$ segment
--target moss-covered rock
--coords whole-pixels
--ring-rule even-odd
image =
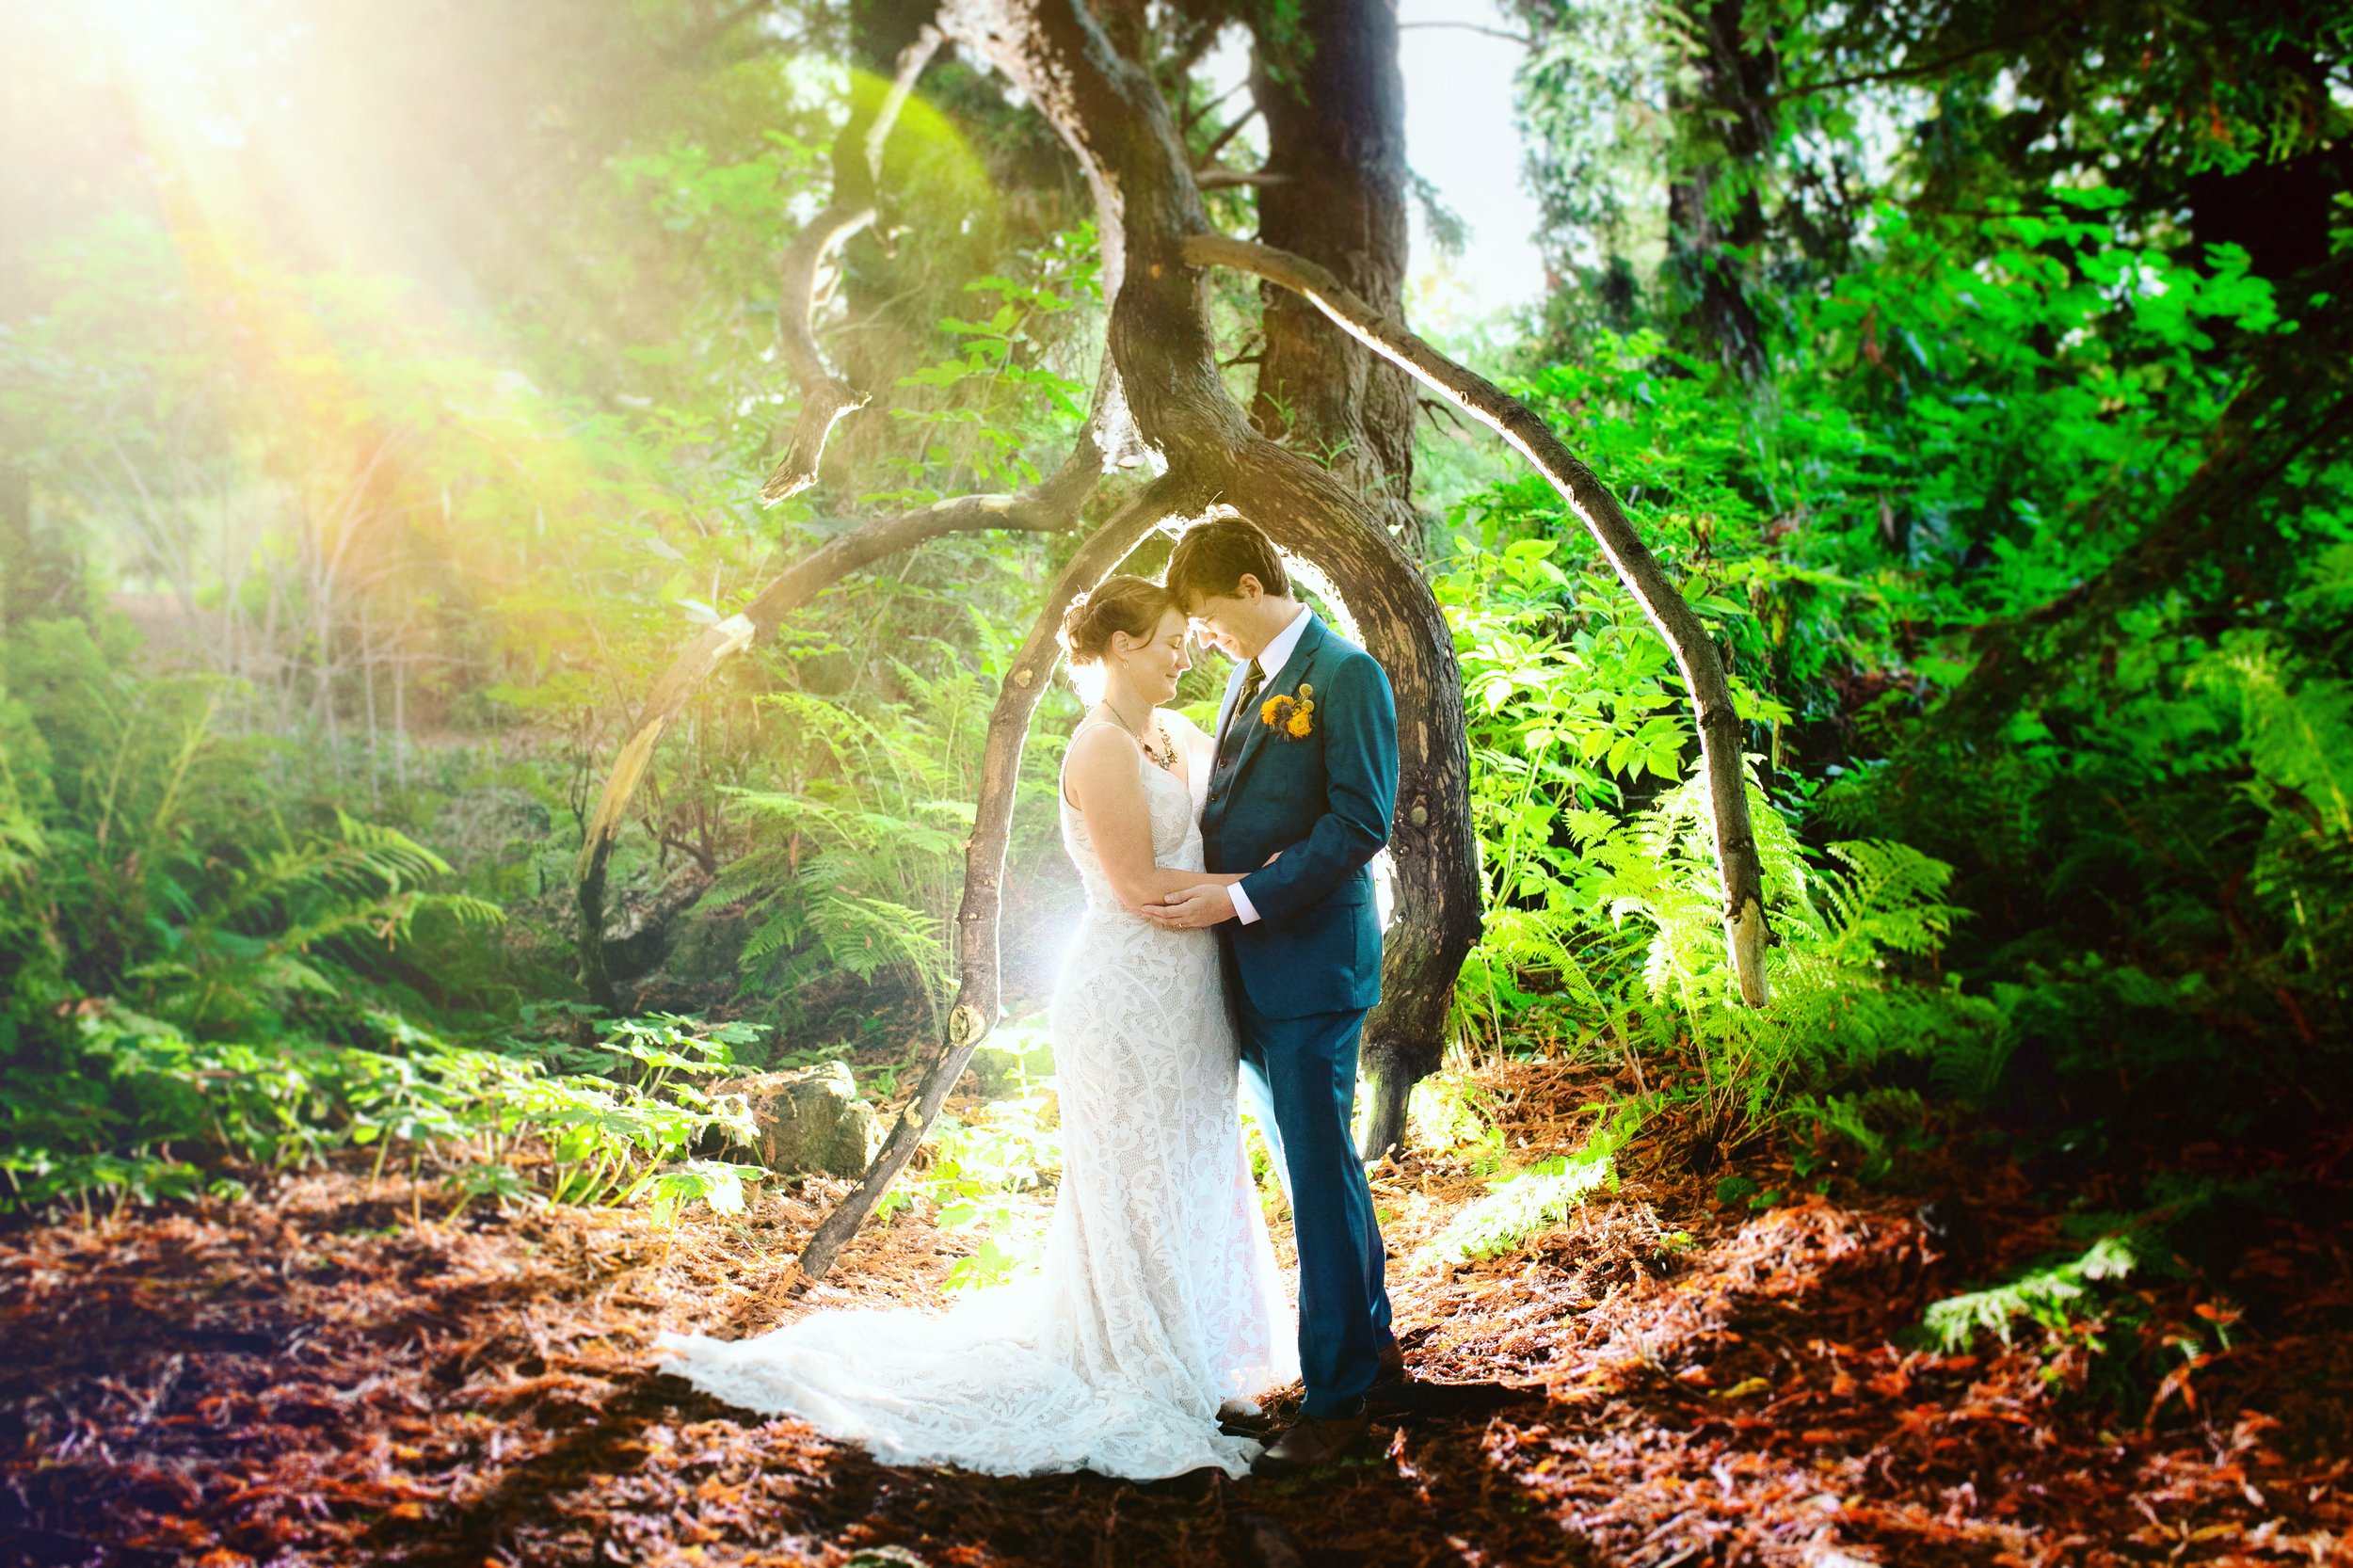
[[[760,1161],[776,1173],[822,1172],[840,1176],[857,1176],[865,1170],[882,1146],[883,1131],[872,1106],[858,1098],[849,1066],[838,1061],[819,1065],[755,1075],[720,1083],[713,1092],[744,1095],[760,1135],[755,1148]]]

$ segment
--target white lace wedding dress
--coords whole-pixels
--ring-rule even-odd
[[[1241,1143],[1235,1048],[1212,932],[1165,932],[1125,911],[1113,895],[1080,813],[1064,801],[1063,840],[1084,882],[1088,909],[1064,966],[1049,1013],[1064,1141],[1064,1166],[1041,1276],[977,1292],[943,1314],[909,1308],[824,1310],[744,1341],[662,1335],[663,1366],[727,1402],[765,1414],[791,1414],[889,1463],[948,1464],[998,1475],[1084,1470],[1142,1480],[1213,1466],[1243,1475],[1259,1445],[1220,1433],[1214,1413],[1225,1398],[1256,1396],[1298,1375],[1292,1324]],[[1195,791],[1140,757],[1160,866],[1203,869]],[[1195,731],[1192,772],[1206,777],[1206,742]]]

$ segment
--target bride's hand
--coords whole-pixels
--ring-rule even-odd
[[[1145,907],[1142,912],[1152,923],[1169,929],[1202,929],[1237,917],[1231,897],[1223,885],[1209,884],[1169,895],[1161,905]]]

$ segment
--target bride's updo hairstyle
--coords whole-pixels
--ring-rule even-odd
[[[1067,656],[1071,680],[1083,700],[1090,704],[1101,700],[1105,680],[1102,664],[1114,632],[1123,632],[1139,642],[1149,640],[1175,601],[1160,584],[1131,574],[1114,574],[1074,600],[1064,615],[1058,638]]]
[[[1160,584],[1130,574],[1115,574],[1106,578],[1095,590],[1077,596],[1064,615],[1058,638],[1074,667],[1100,664],[1114,632],[1124,632],[1139,643],[1149,640],[1175,601]]]

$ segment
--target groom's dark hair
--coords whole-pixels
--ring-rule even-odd
[[[1255,577],[1265,593],[1276,597],[1290,597],[1290,584],[1279,552],[1267,535],[1251,522],[1237,517],[1218,516],[1193,524],[1176,539],[1164,577],[1167,589],[1180,606],[1190,608],[1195,601],[1213,597],[1232,597],[1243,574]]]

